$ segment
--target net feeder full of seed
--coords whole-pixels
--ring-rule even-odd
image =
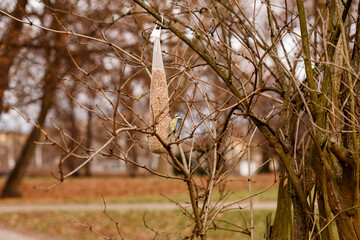
[[[156,25],[152,32],[150,41],[154,42],[153,47],[152,74],[150,88],[150,123],[152,127],[153,125],[155,131],[160,137],[164,141],[166,141],[169,133],[169,113],[168,90],[167,83],[164,68],[161,50],[160,39],[160,31],[162,30],[156,28]],[[151,152],[159,154],[167,152],[166,150],[158,139],[154,134],[149,137],[149,144]]]

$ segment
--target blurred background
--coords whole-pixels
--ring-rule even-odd
[[[148,123],[150,78],[146,70],[151,68],[152,48],[149,36],[156,22],[148,16],[141,13],[141,9],[130,1],[23,1],[9,1],[5,0],[0,3],[0,8],[19,20],[55,30],[80,34],[87,37],[79,37],[69,34],[59,34],[13,20],[2,13],[0,20],[1,58],[0,151],[0,173],[7,176],[19,158],[29,158],[24,165],[28,165],[26,173],[33,175],[44,175],[57,170],[60,159],[64,156],[63,150],[42,134],[27,119],[44,129],[54,141],[62,141],[62,134],[67,134],[73,141],[65,138],[63,147],[73,148],[79,141],[90,152],[103,144],[109,136],[112,126],[111,120],[115,105],[128,122],[140,126],[144,125],[140,116]],[[162,43],[165,66],[169,84],[171,116],[178,112],[185,114],[188,109],[187,103],[191,98],[198,102],[200,112],[193,111],[193,119],[187,118],[181,136],[185,137],[196,127],[194,136],[197,148],[192,153],[197,162],[213,142],[202,141],[208,138],[208,130],[201,120],[202,116],[209,113],[202,94],[198,92],[192,95],[194,83],[200,85],[211,97],[211,101],[220,103],[226,100],[227,94],[222,88],[225,84],[208,71],[208,66],[195,66],[196,62],[193,53],[165,29],[162,34]],[[147,135],[136,133],[119,135],[117,141],[121,149],[119,152],[126,153],[126,157],[154,169],[159,167],[158,156],[149,152]],[[79,171],[78,175],[109,174],[135,175],[148,173],[144,169],[138,168],[115,156],[97,155],[91,163]],[[228,134],[238,139],[227,142],[229,147],[222,154],[241,157],[245,160],[234,169],[234,174],[247,175],[247,156],[244,152],[244,141],[251,127],[246,119],[239,116],[233,120]],[[263,162],[274,156],[258,133],[253,143],[254,161],[253,171]],[[64,168],[73,169],[82,161],[73,157],[64,162]],[[173,14],[180,11],[181,7],[168,9],[165,1],[159,3],[158,7]],[[258,111],[270,112],[272,105],[257,105]],[[96,38],[116,44],[121,50],[91,39]],[[217,122],[224,122],[227,118],[221,115]],[[234,48],[242,48],[234,40]],[[184,67],[189,67],[190,71],[184,72]],[[243,72],[251,74],[252,68]],[[189,145],[185,150],[189,153],[191,141]],[[117,124],[121,125],[123,120],[116,116],[120,120]],[[91,79],[87,78],[86,73],[91,74]],[[239,58],[239,64],[245,59]]]

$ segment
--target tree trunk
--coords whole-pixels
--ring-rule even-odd
[[[29,166],[35,150],[34,142],[39,138],[40,134],[40,130],[34,126],[32,130],[28,137],[20,155],[16,163],[15,168],[11,172],[6,182],[2,192],[1,197],[17,197],[21,196],[20,186],[22,181],[26,174],[27,170]],[[45,122],[47,113],[53,104],[55,92],[58,81],[53,67],[51,67],[48,71],[45,76],[45,83],[43,93],[41,109],[40,113],[38,117],[37,122],[38,126],[42,127]],[[55,63],[51,64],[50,66],[58,66],[58,60],[55,60]]]
[[[300,200],[297,195],[293,200],[293,210],[294,214],[293,219],[293,223],[295,227],[293,229],[293,238],[294,240],[301,239],[307,239],[308,230],[308,220],[307,215],[301,204]]]
[[[81,140],[80,137],[80,130],[78,126],[77,119],[75,113],[75,105],[76,103],[69,97],[68,96],[69,110],[69,111],[66,117],[70,120],[70,125],[66,127],[68,127],[68,131],[70,131],[70,137],[76,141],[70,140],[68,140],[68,145],[70,149],[74,149]],[[59,167],[63,168],[63,167],[67,170],[65,171],[71,172],[81,164],[82,160],[74,156],[70,156],[65,160],[67,161],[64,161],[62,166]],[[71,176],[76,177],[84,176],[85,174],[86,169],[80,169],[80,170],[76,172]],[[75,91],[71,90],[72,94]]]
[[[360,217],[359,212],[357,208],[355,208],[359,206],[353,206],[354,201],[353,190],[352,166],[344,168],[343,178],[340,183],[335,185],[334,183],[331,184],[333,193],[329,195],[329,200],[332,211],[335,215],[339,215],[335,218],[340,240],[360,239]]]
[[[281,166],[281,176],[278,191],[277,205],[275,218],[270,236],[270,240],[284,240],[291,239],[292,222],[288,219],[292,219],[291,198],[289,188],[290,185],[285,182],[285,170],[283,166]]]
[[[38,127],[42,128],[45,122],[47,113],[50,110],[54,103],[56,90],[59,80],[58,76],[59,68],[63,67],[61,64],[66,52],[63,47],[66,36],[58,34],[53,34],[53,44],[49,47],[45,49],[47,52],[48,67],[42,82],[43,84],[42,88],[43,92],[41,99],[41,109],[38,118],[36,122]],[[39,138],[41,131],[36,127],[33,128],[26,141],[23,147],[20,155],[16,163],[15,167],[11,172],[6,182],[1,194],[1,197],[19,197],[21,194],[20,188],[22,180],[25,176],[34,154],[35,146],[32,144]],[[56,29],[61,27],[54,18],[51,25],[51,29]],[[62,15],[60,14],[56,16],[60,22],[62,19]],[[50,1],[46,1],[47,5],[51,5]],[[24,4],[28,1],[20,0]],[[13,39],[13,41],[17,41],[17,39]],[[20,30],[18,37],[21,33]],[[59,2],[58,4],[63,4]]]
[[[329,200],[332,211],[336,217],[336,223],[340,240],[360,239],[360,218],[358,206],[359,202],[359,153],[358,149],[359,143],[359,133],[358,129],[359,119],[358,111],[359,111],[358,98],[357,94],[360,87],[357,79],[353,76],[348,76],[345,70],[343,75],[338,77],[340,81],[340,89],[338,109],[342,109],[344,120],[343,127],[340,122],[338,125],[343,128],[344,132],[336,140],[336,144],[341,144],[344,148],[342,152],[347,159],[336,156],[342,167],[342,174],[341,179],[336,182],[332,181],[328,188],[333,191],[329,194]],[[359,51],[360,35],[360,3],[358,3],[358,16],[356,22],[356,31],[354,41],[355,43],[351,57],[348,50],[348,43],[344,42],[343,46],[340,49],[346,60],[350,62],[356,74],[359,74],[360,55]],[[347,39],[343,36],[342,40]]]
[[[92,126],[92,115],[91,111],[88,111],[88,118],[86,134],[86,148],[89,149],[90,149],[92,141],[92,130],[91,132]],[[91,172],[91,160],[89,163],[85,165],[85,176],[90,177],[92,175]]]
[[[323,192],[320,190],[318,190],[317,193],[317,197],[319,212],[319,216],[322,216],[320,217],[319,218],[319,226],[321,229],[326,228],[321,233],[321,239],[325,240],[330,239],[334,239],[330,237],[331,231],[331,225],[327,226],[328,222],[326,211],[326,209],[324,197]]]
[[[355,215],[351,216],[348,215],[350,214],[345,213],[339,214],[336,221],[338,231],[340,240],[359,240],[360,238],[360,217],[358,211]]]
[[[130,177],[135,177],[137,173],[138,169],[138,167],[136,165],[132,164],[128,164],[127,167],[127,171]],[[135,162],[139,161],[137,159],[138,155],[137,150],[137,146],[134,146],[133,150],[132,148],[131,159]]]

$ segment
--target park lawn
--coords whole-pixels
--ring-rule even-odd
[[[138,177],[134,178],[124,177],[102,177],[80,178],[71,178],[48,191],[42,190],[56,183],[54,179],[49,177],[27,178],[23,182],[21,190],[23,195],[22,198],[0,199],[0,204],[6,204],[27,203],[31,204],[42,203],[101,203],[103,198],[110,203],[160,202],[169,202],[169,199],[180,202],[184,202],[188,201],[188,196],[186,184],[182,181],[161,178],[152,176],[146,177]],[[254,197],[254,201],[276,201],[277,195],[277,184],[273,185],[271,183],[274,178],[272,174],[263,174],[256,177],[253,184],[252,194],[262,191],[272,185],[272,187],[260,194]],[[230,201],[243,198],[249,196],[247,178],[241,177],[232,177],[226,187],[227,191],[225,200]],[[220,194],[217,188],[215,188],[213,200],[220,199]],[[0,189],[3,185],[5,180],[3,177],[0,181]]]
[[[139,203],[156,202],[160,203],[173,201],[182,202],[189,202],[185,183],[181,181],[163,179],[155,177],[138,177],[134,178],[120,177],[94,177],[90,178],[72,178],[46,192],[40,189],[55,183],[53,178],[26,178],[22,187],[23,198],[0,199],[0,204],[17,204],[98,203],[103,203],[103,198],[108,203]],[[0,226],[20,231],[29,231],[48,235],[61,237],[65,239],[105,239],[101,236],[109,236],[121,240],[117,232],[115,223],[100,211],[81,211],[75,212],[51,211],[46,212],[0,213]],[[134,211],[109,212],[110,216],[117,221],[121,235],[126,239],[155,239],[179,239],[188,235],[193,227],[191,221],[178,210],[164,211],[150,211],[140,210]],[[236,224],[231,226],[223,222],[217,222],[216,227],[233,228],[238,225],[243,230],[249,229],[250,218],[248,210],[233,210],[221,214],[220,219]],[[235,177],[227,185],[228,192],[224,201],[231,201],[249,196],[247,178]],[[265,223],[266,215],[274,211],[255,210],[255,239],[261,239],[265,231]],[[209,231],[209,239],[250,239],[246,234],[230,231],[217,230]],[[266,189],[273,180],[273,175],[261,175],[254,182],[252,189],[253,194]],[[277,193],[277,184],[252,199],[255,201],[276,201]],[[221,196],[216,188],[212,201],[218,200]],[[0,188],[4,183],[4,179],[0,179]],[[93,229],[92,233],[89,228]]]
[[[82,204],[103,203],[104,199],[108,203],[157,203],[180,202],[189,202],[189,195],[186,193],[180,193],[176,194],[150,194],[131,196],[108,196],[100,194],[96,197],[96,196],[90,198],[82,197],[77,197],[73,199],[62,199],[50,198],[38,199],[34,200],[27,198],[0,199],[1,204],[69,204]],[[254,196],[252,197],[253,201],[262,202],[273,202],[277,200],[277,186],[262,192],[263,189],[253,189],[252,192]],[[222,195],[218,192],[214,192],[213,196],[212,198],[214,202],[220,199],[223,201],[232,201],[249,197],[249,193],[248,190],[236,190],[232,191],[229,191],[225,197],[221,197]],[[254,195],[260,192],[260,194]]]
[[[182,239],[190,234],[194,225],[183,213],[178,210],[164,211],[154,211],[132,210],[117,212],[108,210],[107,215],[102,212],[92,211],[66,212],[38,212],[16,213],[8,213],[0,215],[0,224],[3,226],[8,226],[10,229],[41,233],[53,237],[60,237],[71,240],[85,239],[89,240],[102,239],[121,239],[119,232],[124,239],[131,240],[164,239]],[[233,210],[221,214],[216,224],[217,228],[228,228],[235,230],[249,231],[250,227],[250,212],[247,210]],[[274,210],[256,210],[254,213],[255,239],[262,239],[266,231],[266,216],[271,213],[274,217]],[[208,240],[225,239],[250,239],[249,235],[233,231],[227,231],[218,229],[209,231],[208,236]],[[225,223],[230,221],[232,224]],[[117,232],[117,225],[119,230]]]

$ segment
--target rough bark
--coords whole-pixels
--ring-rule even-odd
[[[292,202],[293,202],[293,215],[294,213],[293,223],[295,227],[293,229],[293,233],[294,239],[307,239],[310,231],[313,229],[317,232],[317,228],[313,226],[314,222],[314,217],[309,217],[308,213],[301,207],[301,203],[299,198],[296,194]],[[303,170],[301,182],[301,186],[303,186],[304,194],[308,197],[315,184],[315,180],[316,181],[314,172],[309,162],[305,162],[304,170]],[[306,160],[309,161],[309,159]],[[312,211],[312,209],[309,210]]]
[[[329,200],[332,211],[337,216],[335,218],[340,240],[360,239],[360,217],[359,212],[353,205],[353,191],[352,187],[353,177],[353,170],[352,166],[347,166],[344,170],[342,181],[337,184],[333,183],[327,185],[332,188],[333,193],[329,195]]]
[[[289,187],[290,186],[285,180],[285,169],[281,166],[281,176],[279,184],[278,193],[277,204],[276,213],[270,237],[271,240],[284,240],[291,239],[292,222],[288,219],[292,219],[291,198]]]
[[[308,230],[308,224],[306,212],[304,210],[301,206],[301,204],[299,198],[296,196],[293,200],[293,208],[294,214],[293,219],[293,223],[295,227],[293,229],[293,239],[307,239]]]
[[[358,120],[355,116],[355,102],[353,90],[356,90],[359,86],[354,85],[355,79],[346,73],[342,80],[340,88],[344,97],[340,99],[339,108],[344,107],[343,114],[348,117],[344,119],[345,125],[344,123],[343,129],[351,131],[342,134],[342,137],[337,139],[352,155],[347,154],[347,164],[342,166],[343,173],[342,176],[341,181],[337,182],[332,181],[330,185],[333,192],[329,196],[331,206],[333,213],[338,215],[336,218],[336,223],[339,234],[339,238],[344,240],[351,239],[360,239],[360,219],[358,207],[359,201],[359,168],[358,143],[359,133],[353,130],[357,129]],[[345,58],[345,62],[351,63],[357,73],[358,71],[359,58],[358,47],[360,31],[359,26],[359,15],[357,19],[354,50],[352,55],[352,59],[350,59],[347,42],[342,47]],[[340,25],[342,28],[342,36],[343,42],[346,38],[345,33],[345,29],[342,22],[340,20]],[[343,4],[337,3],[338,8]],[[338,161],[344,163],[342,159],[338,159]],[[358,10],[360,10],[360,2],[358,5]],[[348,97],[348,101],[344,99]]]

